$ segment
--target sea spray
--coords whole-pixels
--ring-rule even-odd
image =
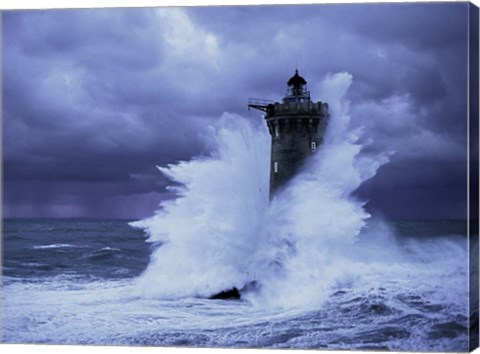
[[[252,302],[261,302],[265,305],[285,307],[315,305],[324,300],[330,295],[332,287],[347,282],[351,282],[352,277],[351,266],[345,251],[355,243],[361,230],[370,216],[363,208],[364,202],[356,199],[352,194],[366,179],[373,177],[380,166],[388,161],[388,153],[371,156],[362,153],[362,147],[358,142],[361,130],[349,130],[348,102],[343,99],[352,82],[350,74],[342,73],[328,76],[321,86],[325,89],[321,97],[328,97],[331,115],[324,143],[316,154],[307,163],[303,171],[288,184],[285,189],[274,197],[266,215],[263,239],[264,254],[271,253],[261,261],[272,261],[266,268],[264,263],[258,267],[262,269],[261,292],[248,297]]]
[[[134,223],[133,226],[145,228],[149,235],[149,242],[162,242],[162,246],[153,252],[150,265],[139,281],[139,291],[145,296],[172,298],[195,296],[208,296],[233,287],[241,288],[253,275],[251,265],[260,241],[258,230],[262,225],[265,211],[268,205],[268,183],[269,143],[268,133],[265,128],[256,127],[241,117],[233,114],[224,114],[216,127],[211,127],[209,137],[216,143],[216,149],[212,156],[200,158],[159,169],[176,185],[170,188],[177,193],[177,199],[163,202],[160,210],[152,218]]]
[[[349,131],[348,102],[343,98],[352,82],[351,74],[342,73],[328,76],[320,87],[322,96],[328,99],[331,111],[330,121],[324,143],[314,157],[306,164],[305,169],[268,203],[269,136],[264,125],[255,125],[240,116],[225,114],[217,126],[210,128],[216,148],[212,156],[195,159],[159,169],[176,185],[171,187],[177,194],[176,200],[163,202],[155,217],[132,224],[147,230],[150,242],[161,242],[162,246],[154,251],[150,265],[139,281],[139,288],[143,295],[164,298],[207,296],[236,287],[240,289],[248,282],[255,281],[260,285],[257,297],[267,299],[268,303],[290,304],[307,301],[313,297],[317,299],[328,295],[327,289],[338,279],[333,269],[346,245],[354,243],[369,214],[364,211],[362,202],[353,198],[352,193],[365,180],[372,177],[380,165],[388,161],[386,155],[372,157],[362,154],[362,147],[358,142],[360,130]]]

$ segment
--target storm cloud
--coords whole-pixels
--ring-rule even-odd
[[[467,3],[414,3],[408,4],[368,4],[116,9],[3,11],[3,109],[4,217],[111,217],[138,218],[152,214],[161,199],[173,197],[164,190],[167,183],[155,167],[211,153],[203,137],[207,126],[216,122],[224,112],[233,112],[260,121],[261,115],[247,112],[246,104],[249,97],[280,100],[296,65],[307,80],[314,99],[323,100],[316,95],[322,79],[332,73],[346,71],[353,75],[354,82],[348,93],[353,125],[364,127],[369,151],[395,151],[391,161],[358,191],[359,197],[369,201],[366,207],[392,218],[466,218],[467,113]]]

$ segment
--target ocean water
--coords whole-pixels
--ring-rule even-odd
[[[306,306],[271,308],[246,300],[211,300],[195,297],[164,299],[144,296],[139,289],[139,277],[149,264],[153,246],[145,242],[146,236],[142,231],[131,227],[127,221],[101,220],[38,220],[4,219],[2,311],[2,343],[38,343],[234,347],[358,349],[462,351],[467,349],[468,314],[467,309],[465,223],[460,221],[427,222],[407,221],[393,223],[395,244],[406,253],[403,261],[365,261],[363,272],[365,279],[351,280],[350,284],[332,284],[326,300],[316,307]]]
[[[423,351],[466,351],[468,347],[468,328],[478,320],[478,312],[469,319],[468,288],[468,255],[466,221],[388,221],[367,212],[366,202],[357,198],[355,191],[395,156],[394,151],[372,154],[361,141],[362,130],[350,128],[349,103],[343,98],[353,80],[349,74],[339,73],[328,77],[315,89],[330,106],[330,118],[324,142],[296,177],[269,201],[268,190],[270,138],[263,122],[226,113],[204,134],[214,153],[158,168],[171,182],[169,189],[178,197],[162,202],[154,216],[134,221],[90,220],[4,220],[3,233],[2,341],[9,343],[51,343],[265,348],[368,349]],[[242,300],[208,300],[209,296],[234,287],[241,290]]]

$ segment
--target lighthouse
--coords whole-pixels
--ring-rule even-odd
[[[254,99],[250,99],[247,107],[260,110],[266,113],[265,118],[271,137],[270,189],[270,199],[294,176],[298,173],[307,158],[316,153],[323,141],[328,119],[328,103],[319,102],[312,102],[307,86],[307,82],[296,70],[294,75],[287,81],[287,91],[281,103],[270,101]]]

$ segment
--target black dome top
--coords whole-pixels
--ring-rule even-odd
[[[291,77],[287,83],[288,86],[295,86],[306,85],[307,83],[305,79],[298,74],[298,68],[295,72],[295,75]]]

